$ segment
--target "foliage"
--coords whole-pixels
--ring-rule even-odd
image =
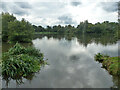
[[[34,34],[34,30],[32,25],[27,21],[24,19],[23,19],[20,21],[17,20],[15,16],[14,18],[14,16],[9,14],[10,13],[2,13],[2,28],[3,26],[2,31],[2,39],[3,41],[11,43],[12,42],[16,43],[17,42],[31,42],[32,39]]]
[[[41,51],[34,49],[36,48],[30,47],[26,48],[17,43],[14,45],[15,46],[11,48],[7,51],[9,52],[5,52],[2,57],[2,75],[5,76],[13,78],[24,76],[23,77],[29,76],[28,75],[39,71],[41,66],[47,63],[43,60],[43,56],[44,57],[42,53],[39,52]]]
[[[95,60],[101,62],[104,68],[108,70],[109,73],[115,76],[120,76],[120,72],[119,68],[120,64],[119,59],[120,61],[120,57],[112,57],[98,53],[98,54],[95,55]]]
[[[55,33],[62,34],[70,34],[74,35],[79,34],[77,35],[84,34],[101,34],[99,35],[113,34],[115,38],[120,39],[120,35],[119,37],[120,32],[119,28],[120,26],[119,24],[120,20],[117,21],[119,22],[111,22],[107,21],[101,22],[103,23],[98,22],[94,24],[88,22],[88,20],[86,20],[82,22],[80,22],[80,24],[75,27],[71,25],[61,26],[62,25],[48,26],[45,28],[39,25],[40,26],[32,25],[27,21],[26,22],[23,18],[21,21],[18,21],[15,16],[8,14],[10,13],[2,13],[2,28],[3,26],[2,35],[2,40],[5,41],[10,42],[8,43],[15,42],[31,42],[32,39],[34,34],[39,33],[40,33],[44,34],[45,32],[48,33],[52,34],[50,33],[57,34]]]
[[[102,34],[111,34],[111,33],[116,36],[113,37],[117,37],[118,33],[118,23],[117,22],[113,22],[105,21],[101,23],[98,22],[98,23],[93,24],[88,22],[88,20],[83,21],[85,22],[80,22],[80,24],[75,28],[74,26],[68,25],[64,26],[58,25],[53,26],[52,28],[52,26],[48,26],[45,28],[41,27],[43,26],[38,26],[38,27],[34,25],[35,26],[33,26],[35,30],[37,33],[40,32],[57,32],[59,34],[68,34],[66,33],[73,34],[91,34],[92,33],[104,35]]]
[[[8,36],[9,42],[30,42],[32,40],[33,32],[33,28],[29,22],[26,22],[23,18],[22,21],[18,21],[10,22],[8,26],[9,30]]]
[[[103,55],[100,53],[99,53],[95,55],[95,60],[101,62],[103,62]]]
[[[7,41],[8,39],[8,30],[9,32],[8,27],[9,22],[15,21],[16,20],[16,16],[15,18],[14,16],[9,14],[10,13],[4,13],[0,14],[2,15],[2,39],[3,41]]]

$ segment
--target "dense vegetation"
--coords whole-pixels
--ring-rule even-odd
[[[107,55],[104,55],[99,53],[95,55],[95,60],[100,62],[101,63],[102,63],[104,69],[105,67],[106,71],[107,69],[109,73],[115,76],[119,76],[120,78],[120,72],[119,68],[120,64],[119,59],[120,61],[120,57],[111,57]]]
[[[20,77],[24,77],[28,76],[28,75],[39,71],[42,65],[46,64],[46,61],[42,59],[44,58],[44,57],[42,53],[39,52],[41,51],[34,49],[36,48],[30,47],[28,47],[26,48],[17,43],[13,46],[15,47],[10,48],[8,51],[8,52],[3,53],[2,60],[2,73],[3,77],[9,77],[13,79],[16,78]]]
[[[112,33],[117,39],[118,37],[119,32],[120,34],[120,30],[118,28],[119,23],[115,22],[104,21],[103,23],[99,23],[99,22],[94,24],[90,23],[86,20],[87,21],[81,22],[80,23],[77,27],[75,27],[70,25],[62,26],[61,25],[55,26],[51,26],[53,27],[48,26],[45,28],[44,28],[41,26],[37,26],[33,25],[34,28],[36,33],[38,33],[43,32],[43,33],[40,34],[44,34],[44,32],[45,32],[50,33],[54,32],[52,33],[67,34],[99,34],[103,35]]]
[[[117,21],[119,22],[113,22],[105,21],[101,23],[98,22],[98,23],[93,24],[88,22],[87,20],[83,22],[79,22],[81,23],[76,27],[69,25],[64,26],[58,25],[52,26],[48,26],[45,28],[41,26],[38,26],[32,25],[27,21],[24,19],[23,19],[20,21],[17,20],[15,16],[11,15],[8,13],[4,13],[0,14],[2,15],[2,40],[6,42],[31,42],[32,39],[34,34],[68,34],[77,35],[86,34],[84,35],[89,34],[89,35],[92,34],[99,34],[104,35],[109,34],[113,34],[114,36],[115,37],[120,39],[120,37],[118,37],[120,33],[120,28],[119,30],[120,25],[119,24],[120,20]]]
[[[32,39],[34,34],[34,30],[32,26],[29,22],[24,19],[23,19],[20,21],[17,20],[15,16],[11,15],[8,13],[3,13],[1,14],[2,16],[2,41],[9,42],[9,43],[14,42],[31,42]]]
[[[34,34],[34,29],[32,25],[27,21],[24,19],[23,19],[20,21],[16,19],[16,17],[8,13],[2,13],[2,41],[9,43],[16,43],[15,45],[6,52],[2,54],[2,63],[0,60],[0,66],[2,66],[2,71],[3,79],[7,79],[6,80],[13,78],[11,79],[19,79],[23,77],[26,78],[33,76],[34,73],[39,71],[42,65],[43,65],[47,64],[45,60],[43,60],[44,57],[42,53],[40,53],[40,51],[32,47],[28,47],[26,48],[17,43],[20,42],[21,43],[31,42],[33,38]]]

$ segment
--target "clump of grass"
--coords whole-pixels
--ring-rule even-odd
[[[27,77],[28,75],[39,71],[41,66],[47,64],[46,61],[43,60],[44,57],[42,53],[39,52],[41,51],[34,48],[35,47],[30,47],[26,48],[17,43],[13,46],[13,47],[8,50],[8,52],[3,53],[2,60],[2,75],[5,76],[10,77],[14,79],[14,78],[24,76],[22,77]]]
[[[95,60],[101,62],[103,62],[104,59],[110,57],[108,55],[104,55],[100,53],[99,53],[95,55]]]
[[[102,63],[104,69],[105,67],[106,71],[107,69],[109,73],[115,76],[120,76],[120,70],[119,69],[120,63],[119,59],[120,61],[120,57],[111,57],[107,55],[104,55],[99,53],[95,55],[95,60],[100,62],[101,63]]]

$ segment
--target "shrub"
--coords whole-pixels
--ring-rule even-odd
[[[17,43],[14,46],[8,50],[8,52],[3,53],[2,60],[2,75],[5,76],[13,78],[24,76],[23,77],[29,76],[28,75],[39,71],[41,66],[46,64],[46,61],[43,60],[43,56],[44,57],[42,53],[39,52],[41,51],[36,49],[32,47],[30,47],[26,48]]]
[[[98,53],[98,54],[95,55],[95,60],[100,62],[101,63],[102,63],[103,68],[107,69],[109,73],[115,76],[119,76],[120,78],[120,72],[119,68],[120,64],[119,59],[120,61],[120,57],[112,57]]]

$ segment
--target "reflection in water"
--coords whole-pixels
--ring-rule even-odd
[[[8,87],[11,82],[11,79],[13,82],[13,79],[16,83],[16,86],[18,86],[22,84],[24,84],[24,79],[26,79],[30,81],[32,81],[33,77],[35,77],[35,73],[31,73],[33,74],[29,74],[27,77],[19,76],[21,77],[10,78],[12,77],[3,76],[3,79],[6,83],[6,87]]]
[[[82,42],[82,39],[77,37],[77,38],[73,36],[74,37],[64,36],[65,37],[57,36],[46,36],[44,37],[37,38],[33,40],[33,46],[41,50],[44,54],[46,59],[48,59],[48,63],[51,64],[47,66],[40,70],[40,73],[35,74],[36,77],[32,77],[30,82],[26,79],[22,78],[24,82],[25,83],[18,86],[21,88],[26,88],[24,87],[31,88],[108,88],[114,86],[113,79],[112,81],[112,76],[108,74],[108,72],[104,69],[101,68],[101,64],[95,61],[94,59],[94,55],[99,52],[107,54],[111,56],[118,56],[118,45],[116,41],[112,40],[107,40],[107,43],[103,42],[105,41],[99,41],[104,39],[98,38],[100,39],[93,38],[89,40],[85,40],[85,38]],[[14,80],[11,80],[9,84],[9,87],[16,87]],[[5,85],[5,80],[3,80],[3,87],[7,87]],[[108,41],[109,41],[111,42],[108,43]]]
[[[74,38],[77,38],[78,42],[86,47],[87,47],[87,45],[92,43],[93,42],[97,44],[101,44],[107,46],[105,45],[112,44],[116,44],[117,40],[118,42],[117,38],[114,38],[114,36],[109,34],[104,35],[94,34],[89,34],[81,35],[83,34],[79,35],[74,35],[76,36],[69,34],[65,35],[67,34],[64,35],[63,33],[62,35],[58,34],[52,34],[54,35],[48,34],[47,37],[48,39],[52,38],[56,39],[56,38],[60,40],[64,38],[63,37],[67,40],[70,41]],[[38,38],[42,38],[47,35],[42,34],[44,35],[41,35],[37,34],[36,36],[35,34],[35,39]]]

